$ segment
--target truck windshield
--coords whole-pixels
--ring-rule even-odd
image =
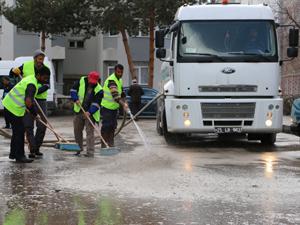
[[[277,62],[278,60],[277,46],[275,30],[275,26],[273,21],[256,21],[251,20],[235,21],[230,21],[185,21],[181,23],[178,41],[178,62],[243,62]]]

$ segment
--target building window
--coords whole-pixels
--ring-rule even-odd
[[[133,32],[130,36],[133,37],[149,37],[149,31],[145,31],[144,29],[144,31],[140,30],[138,31]]]
[[[146,66],[137,66],[139,67],[135,67],[135,69],[133,70],[135,70],[138,81],[139,84],[143,85],[147,85],[148,83],[148,67]]]
[[[119,35],[119,31],[114,30],[110,30],[108,34],[109,37],[114,37]]]
[[[84,48],[84,41],[82,40],[69,40],[69,48],[77,48],[81,49]]]
[[[77,41],[77,48],[84,48],[84,41]]]
[[[108,75],[107,77],[114,73],[114,66],[108,66],[107,72],[108,72],[107,76]]]
[[[69,41],[69,47],[71,48],[75,48],[76,46],[76,45],[75,41]]]

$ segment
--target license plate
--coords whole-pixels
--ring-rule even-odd
[[[215,129],[215,133],[240,133],[242,132],[242,128],[240,127],[216,127]]]

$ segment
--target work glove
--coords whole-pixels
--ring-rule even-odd
[[[12,72],[13,72],[15,76],[20,76],[21,74],[21,70],[17,67],[15,68],[13,68]]]
[[[85,114],[88,118],[89,117],[91,116],[90,112],[85,112]]]

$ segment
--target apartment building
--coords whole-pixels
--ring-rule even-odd
[[[40,48],[40,39],[39,34],[25,31],[16,27],[7,20],[4,16],[0,16],[0,58],[3,60],[13,60],[18,57],[23,56],[31,56],[35,50]],[[56,86],[58,92],[62,93],[63,77],[63,62],[65,58],[65,53],[64,38],[60,37],[52,37],[46,40],[46,53],[48,57],[52,60],[55,66],[56,72]],[[6,0],[7,5],[12,5],[14,2],[14,0]]]
[[[124,71],[123,78],[124,86],[127,86],[131,84],[131,75],[130,73],[124,46],[121,35],[119,34],[103,34],[101,33],[95,37],[85,40],[83,38],[70,36],[66,37],[66,58],[64,62],[64,82],[67,90],[73,82],[75,80],[82,75],[87,73],[92,70],[100,71],[102,80],[103,81],[107,78],[109,74],[113,73],[114,67],[117,63],[124,64]],[[147,85],[148,81],[149,48],[149,35],[140,33],[128,38],[130,48],[133,62],[135,67],[137,77],[140,84]],[[160,67],[161,63],[157,60],[155,60],[154,83],[154,88],[158,88],[160,80],[159,75]]]

